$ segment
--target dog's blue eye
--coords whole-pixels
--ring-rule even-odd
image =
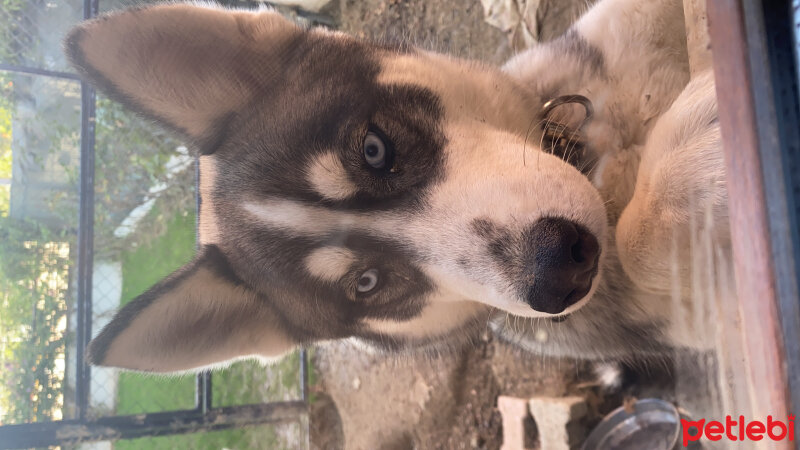
[[[375,288],[378,283],[378,274],[379,274],[377,269],[371,269],[364,272],[359,278],[357,282],[357,291],[361,293],[365,293],[370,291]]]
[[[383,169],[387,167],[387,148],[382,138],[375,133],[370,131],[367,134],[364,140],[363,151],[365,160],[372,168],[379,169]]]

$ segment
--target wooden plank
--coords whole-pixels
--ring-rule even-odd
[[[689,58],[690,69],[692,77],[696,74],[711,68],[712,61],[711,52],[710,39],[708,33],[707,13],[705,0],[683,0],[685,22],[686,26],[687,40],[687,47]]]
[[[707,6],[708,18],[719,105],[719,115],[726,161],[732,238],[737,291],[737,303],[740,314],[749,372],[750,400],[755,418],[786,417],[790,410],[790,394],[787,381],[786,356],[779,313],[774,262],[772,251],[762,165],[759,133],[747,36],[743,6],[740,0],[709,0]],[[774,448],[789,449],[794,448],[794,442],[773,442]]]

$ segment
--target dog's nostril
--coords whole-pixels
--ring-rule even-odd
[[[571,250],[572,256],[573,261],[580,263],[584,261],[585,259],[583,255],[582,248],[582,244],[580,240],[573,245]]]
[[[573,261],[583,266],[590,266],[594,265],[595,261],[599,254],[599,243],[594,235],[581,227],[577,227],[578,236],[578,240],[572,247],[571,252]]]
[[[527,301],[534,310],[553,314],[558,314],[587,295],[591,289],[593,277],[597,274],[600,249],[599,241],[590,231],[578,224],[568,220],[559,218],[543,218],[536,222],[529,230],[526,237],[527,246],[526,271],[527,276],[522,282],[526,290],[525,296]]]

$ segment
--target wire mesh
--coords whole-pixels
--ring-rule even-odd
[[[79,21],[83,16],[83,0],[73,0],[48,1],[43,0],[4,0],[0,9],[0,61],[11,64],[28,66],[57,71],[68,71],[68,65],[61,49],[61,40],[71,25]]]
[[[69,388],[70,376],[68,362],[72,337],[69,330],[74,318],[70,313],[74,305],[75,230],[78,216],[69,213],[77,210],[75,185],[72,176],[76,173],[80,123],[79,83],[63,80],[0,72],[0,169],[5,180],[0,196],[0,308],[3,312],[0,318],[0,424],[46,421],[71,417]]]
[[[194,184],[193,159],[186,147],[153,124],[140,118],[117,103],[99,96],[96,110],[94,259],[92,303],[93,320],[92,327],[95,334],[111,320],[115,311],[190,259],[194,249]],[[118,373],[113,369],[92,368],[91,415],[134,414],[193,408],[193,377],[159,378],[131,373]]]

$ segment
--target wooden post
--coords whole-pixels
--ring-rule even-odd
[[[687,39],[687,45],[690,69],[693,78],[695,74],[711,68],[712,62],[710,37],[708,31],[708,26],[706,6],[706,0],[683,0]]]
[[[780,300],[776,288],[776,275],[765,187],[763,151],[765,133],[771,132],[761,122],[764,118],[756,114],[756,102],[771,102],[762,87],[770,81],[762,79],[754,80],[753,65],[764,63],[751,60],[757,53],[751,47],[760,37],[758,31],[747,27],[753,24],[754,17],[746,17],[742,0],[708,0],[707,7],[710,40],[713,50],[713,60],[719,108],[719,116],[726,162],[732,240],[738,304],[747,362],[750,400],[755,418],[762,421],[768,415],[784,418],[791,411],[784,339],[779,311]],[[795,442],[766,442],[771,448],[794,449]],[[754,2],[751,7],[761,7],[760,2]]]

